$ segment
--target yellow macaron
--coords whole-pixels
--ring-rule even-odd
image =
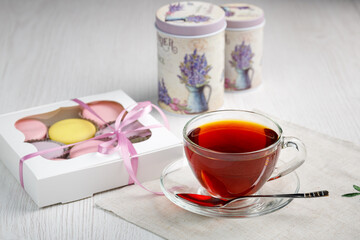
[[[59,121],[52,125],[49,129],[48,133],[51,140],[59,142],[66,144],[70,144],[75,143],[89,139],[95,136],[96,128],[94,124],[89,121],[82,119],[77,119],[67,119]]]

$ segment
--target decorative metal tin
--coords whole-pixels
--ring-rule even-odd
[[[264,14],[263,10],[256,6],[242,3],[235,3],[222,5],[222,7],[225,12],[227,22],[227,26],[225,36],[225,89],[229,91],[250,89],[260,85],[262,80],[261,66],[263,53],[263,29],[265,22]]]
[[[164,109],[171,112],[181,114],[195,114],[218,109],[223,104],[224,84],[224,52],[225,48],[224,31],[226,26],[225,13],[220,7],[212,4],[201,2],[180,2],[163,6],[157,11],[156,16],[158,59],[158,83],[159,105]]]

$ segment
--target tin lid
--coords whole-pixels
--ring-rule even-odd
[[[185,36],[196,36],[209,34],[217,32],[226,27],[225,13],[221,8],[213,4],[202,2],[179,2],[166,5],[158,9],[156,16],[156,27],[161,31],[170,34]]]
[[[247,28],[256,26],[262,24],[265,20],[264,15],[264,11],[260,8],[254,5],[243,3],[235,3],[231,4],[225,4],[221,6],[221,7],[225,12],[227,24],[227,28]]]

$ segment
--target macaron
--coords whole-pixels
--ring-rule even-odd
[[[98,140],[89,140],[89,141],[76,145],[72,148],[71,149],[69,155],[70,158],[74,158],[88,153],[93,153],[98,151],[98,145],[105,142]]]
[[[23,133],[25,137],[25,141],[34,140],[41,140],[46,138],[47,130],[47,129],[46,125],[42,122],[38,120],[34,119],[19,119],[15,124],[15,128],[16,128]]]
[[[110,101],[97,101],[99,102],[90,103],[88,104],[94,112],[98,114],[106,123],[115,121],[119,115],[124,109],[124,107],[120,104],[116,102]],[[87,109],[83,109],[81,114],[83,118],[88,119],[94,122],[100,126],[104,126],[106,124],[88,110]]]
[[[59,121],[54,124],[50,126],[48,134],[50,139],[61,143],[68,144],[76,143],[82,141],[89,139],[95,136],[96,128],[94,124],[88,120],[72,118],[73,119],[67,119]]]
[[[61,144],[56,142],[50,141],[36,141],[32,142],[29,142],[34,145],[38,151],[46,150],[49,149],[64,146]],[[62,158],[67,154],[68,148],[64,148],[62,149],[58,149],[47,153],[41,154],[41,156],[47,159],[51,159]]]

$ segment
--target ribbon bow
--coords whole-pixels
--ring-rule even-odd
[[[123,157],[124,165],[129,175],[129,184],[136,182],[135,183],[144,189],[155,194],[162,195],[164,193],[151,191],[142,185],[138,180],[136,176],[138,165],[138,155],[132,143],[126,136],[127,134],[149,129],[162,127],[162,125],[139,126],[139,127],[125,129],[128,126],[143,116],[149,114],[152,110],[153,107],[158,111],[163,119],[165,127],[169,129],[169,125],[165,115],[160,108],[148,101],[138,103],[136,106],[127,113],[124,109],[116,119],[114,127],[111,126],[85,103],[78,99],[73,99],[73,101],[77,103],[82,107],[86,109],[112,129],[112,132],[103,134],[84,141],[44,150],[29,154],[21,158],[19,164],[20,185],[24,188],[23,173],[23,162],[33,157],[57,150],[69,147],[92,140],[109,138],[111,140],[105,141],[98,146],[98,152],[104,154],[110,154],[117,152]]]

